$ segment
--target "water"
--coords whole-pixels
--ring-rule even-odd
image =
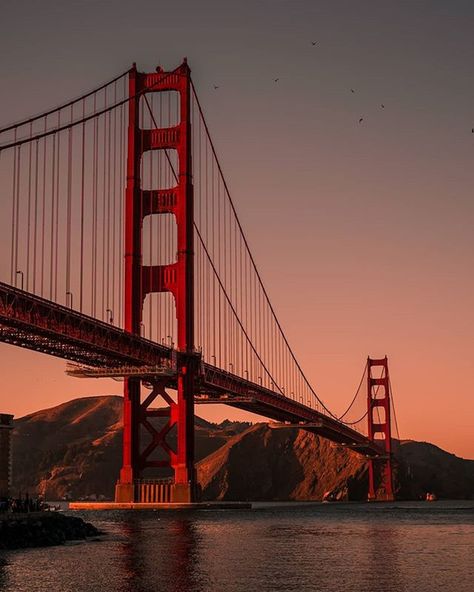
[[[308,591],[341,592],[474,592],[474,502],[418,502],[389,504],[256,504],[254,510],[229,511],[116,513],[88,513],[86,517],[108,533],[101,541],[81,543],[58,547],[0,553],[0,590],[11,592],[224,592],[304,592]]]

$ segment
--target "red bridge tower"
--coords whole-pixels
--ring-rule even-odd
[[[194,388],[197,369],[194,352],[194,293],[193,260],[194,252],[190,101],[190,70],[185,59],[183,64],[173,72],[139,73],[134,66],[129,75],[129,111],[127,176],[125,216],[125,330],[140,335],[143,304],[147,294],[158,292],[171,292],[175,299],[177,323],[177,398],[176,403],[165,390],[165,382],[153,379],[151,393],[141,402],[141,378],[126,377],[124,387],[123,463],[116,489],[116,502],[162,501],[187,502],[195,501],[196,489],[194,462]],[[142,229],[144,217],[157,214],[174,214],[177,226],[177,259],[173,264],[143,266],[142,261]],[[176,126],[160,129],[140,129],[140,100],[146,93],[174,91],[180,95],[180,120]],[[140,176],[142,155],[148,150],[176,150],[178,157],[178,182],[172,189],[142,189]],[[172,484],[150,487],[139,482],[146,467],[172,467],[175,479]],[[152,439],[143,451],[140,445],[140,429],[141,425],[150,433]],[[167,418],[166,425],[158,431],[148,419],[158,416]],[[167,442],[166,437],[176,424],[177,440],[176,450]],[[168,404],[168,408],[151,410],[150,406],[159,396]],[[159,448],[167,459],[152,460],[151,455]]]
[[[391,414],[390,383],[387,357],[380,359],[374,359],[368,358],[367,369],[368,404],[368,436],[370,440],[379,442],[383,445],[384,453],[378,458],[369,458],[369,490],[368,497],[369,501],[394,501],[392,466],[391,429]],[[382,369],[381,376],[375,377],[371,369],[378,367]]]

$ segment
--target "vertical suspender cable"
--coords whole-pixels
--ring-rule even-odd
[[[33,206],[34,213],[33,236],[33,252],[32,289],[33,293],[36,293],[36,275],[37,253],[37,246],[38,224],[38,194],[39,154],[39,140],[36,140],[35,145],[35,169],[34,192],[34,208]]]
[[[41,245],[41,283],[40,292],[41,296],[44,296],[44,284],[45,262],[45,246],[46,220],[46,186],[47,164],[46,165],[47,157],[47,139],[46,136],[43,140],[43,162],[42,185],[42,222]],[[45,116],[44,123],[44,132],[47,128],[47,116]]]
[[[27,236],[26,245],[27,249],[26,260],[26,283],[26,290],[28,291],[29,287],[30,265],[30,257],[31,247],[30,243],[31,221],[31,195],[32,187],[31,189],[32,179],[32,143],[30,140],[29,145],[28,170],[28,182],[27,205]],[[32,123],[30,123],[30,139],[32,135]]]
[[[17,169],[17,156],[18,152],[16,148],[13,148],[13,169],[12,192],[12,215],[11,220],[12,220],[11,243],[11,268],[10,281],[11,285],[16,285],[15,248],[16,239],[17,231],[17,224],[18,224],[16,208],[16,191]],[[17,133],[15,128],[15,141],[16,139],[16,133]]]
[[[85,121],[82,125],[82,139],[81,162],[81,192],[80,215],[80,262],[79,279],[80,283],[79,290],[79,311],[83,312],[83,295],[84,273],[84,227],[85,219],[84,221],[85,213],[85,164],[86,142],[86,124]],[[82,105],[83,119],[85,115],[85,100],[84,98]]]
[[[50,254],[49,277],[49,296],[52,301],[53,298],[53,288],[54,266],[54,223],[55,201],[55,175],[56,153],[56,134],[54,134],[52,140],[51,176],[51,205],[50,228]]]
[[[54,299],[57,303],[59,269],[58,268],[59,246],[59,224],[60,202],[60,157],[61,135],[59,132],[57,135],[58,140],[57,145],[56,177],[55,181],[56,185],[55,222],[54,234],[55,232],[54,257]],[[58,111],[58,128],[60,127],[61,115],[60,111]]]

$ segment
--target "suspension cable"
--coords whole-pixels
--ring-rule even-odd
[[[66,103],[42,113],[20,121],[15,123],[9,124],[5,127],[0,129],[0,135],[6,132],[33,122],[48,116],[66,108],[74,105],[86,99],[94,94],[99,92],[112,84],[113,84],[131,72],[132,68],[127,70],[110,81],[101,85],[93,90],[89,91],[85,94],[73,99]]]
[[[368,362],[366,362],[362,375],[361,379],[354,396],[351,402],[345,412],[340,416],[339,415],[339,420],[343,420],[341,419],[346,416],[355,402],[358,396],[359,392],[364,380],[368,366]],[[367,415],[367,413],[363,416]]]
[[[390,396],[390,400],[391,402],[395,425],[398,440],[400,440],[400,436],[396,412],[394,399],[393,395],[393,391],[391,383],[390,376],[388,382],[389,382]]]
[[[238,227],[243,239],[244,244],[259,283],[274,320],[289,352],[304,382],[312,394],[329,415],[335,419],[341,421],[324,403],[315,391],[307,378],[292,349],[289,343],[272,305],[260,274],[257,268],[256,263],[252,254],[246,237],[241,224],[225,178],[223,172],[204,114],[203,110],[196,91],[194,84],[191,79],[191,85],[198,109],[202,119],[209,143],[217,165],[223,184],[226,193]]]
[[[142,95],[146,96],[146,93],[151,92],[153,88],[161,84],[169,77],[176,73],[177,68],[169,72],[149,87],[140,91],[134,95],[125,98],[109,106],[107,106],[84,117],[64,125],[59,125],[53,129],[23,138],[0,146],[0,151],[9,149],[32,141],[41,139],[54,134],[67,130],[71,128],[85,123],[117,108]],[[120,77],[101,87],[105,88],[122,77]],[[52,111],[53,113],[58,112],[63,108]],[[0,134],[8,129],[0,130]],[[7,128],[14,129],[14,126]],[[34,118],[30,121],[33,121],[37,118]]]
[[[242,323],[222,282],[218,274],[208,250],[204,242],[201,234],[197,225],[193,223],[198,237],[218,282],[235,318],[248,342],[269,378],[277,387],[280,392],[284,395],[282,388],[278,385],[258,353]]]

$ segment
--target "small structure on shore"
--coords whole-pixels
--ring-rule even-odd
[[[0,416],[0,498],[8,498],[10,494],[12,471],[12,443],[13,415],[1,413]]]

